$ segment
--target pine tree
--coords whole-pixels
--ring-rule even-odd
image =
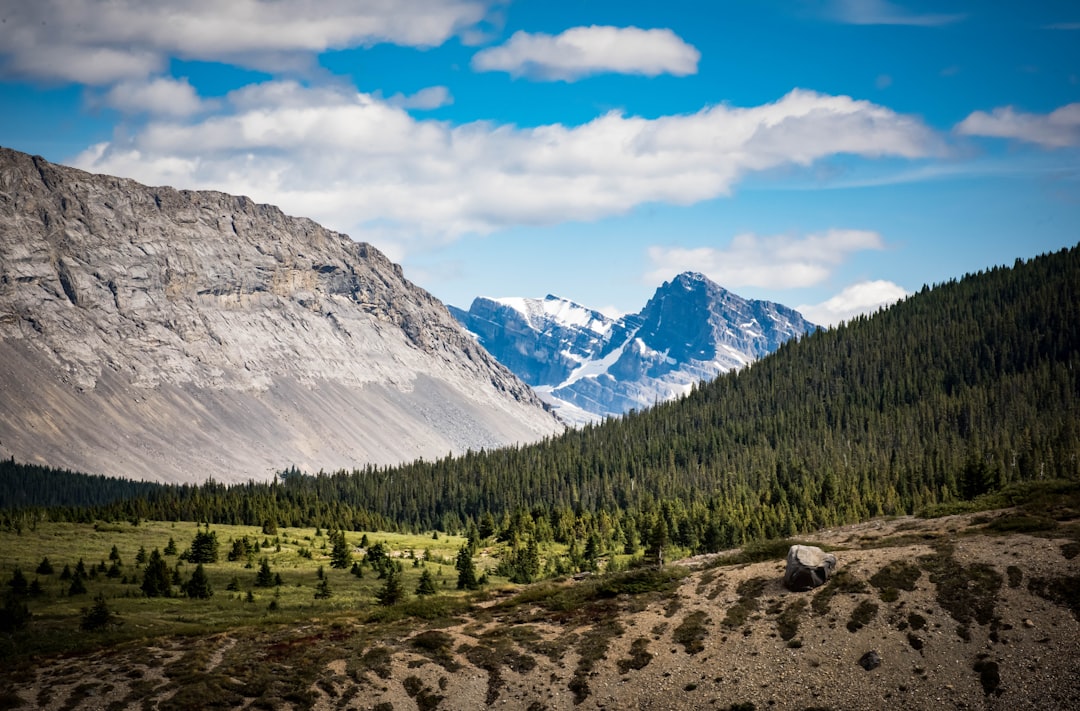
[[[118,547],[114,544],[111,549],[109,556],[109,561],[116,561],[120,560],[120,556],[119,552]]]
[[[191,546],[182,558],[193,563],[215,563],[218,559],[218,550],[219,546],[216,533],[208,530],[197,532]]]
[[[316,591],[314,595],[315,599],[327,599],[331,597],[332,593],[328,578],[323,576],[316,587]]]
[[[260,567],[256,576],[255,585],[258,587],[273,587],[275,582],[274,576],[267,557],[263,557],[260,562]]]
[[[402,578],[402,571],[398,564],[392,562],[387,568],[384,583],[382,587],[376,594],[376,598],[379,604],[385,606],[393,605],[405,599],[406,593]]]
[[[350,567],[352,562],[352,554],[351,549],[347,544],[344,531],[340,531],[330,535],[333,542],[333,546],[331,554],[331,567],[340,569],[344,569]]]
[[[53,566],[47,557],[43,557],[36,570],[36,573],[40,575],[51,575],[54,571]]]
[[[189,598],[202,599],[209,599],[213,594],[213,590],[203,565],[200,563],[195,568],[190,579],[182,588]]]
[[[20,567],[16,566],[13,572],[12,579],[7,583],[11,589],[11,593],[17,597],[23,597],[27,594],[29,585],[28,581],[22,571]]]
[[[477,579],[475,566],[467,543],[460,548],[457,557],[455,566],[459,573],[457,581],[457,589],[462,590],[476,590],[480,587]]]
[[[155,548],[149,555],[143,577],[141,588],[146,597],[171,597],[172,576],[169,569],[159,550]]]
[[[174,539],[170,537],[166,546],[163,550],[163,554],[167,556],[177,555],[177,547]]]
[[[115,616],[108,606],[103,593],[99,593],[94,599],[94,603],[91,607],[82,609],[82,614],[80,626],[82,630],[91,631],[102,630],[115,622]]]
[[[416,589],[415,594],[419,596],[424,596],[433,595],[437,593],[434,577],[431,574],[429,570],[425,568],[422,572]]]
[[[135,558],[135,562],[137,566],[143,566],[147,561],[147,553],[144,546],[140,546]]]
[[[71,577],[71,583],[68,589],[67,594],[70,596],[78,595],[87,593],[87,588],[85,584],[85,576],[76,571]]]

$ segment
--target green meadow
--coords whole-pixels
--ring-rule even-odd
[[[361,564],[359,577],[350,568],[331,568],[332,541],[329,532],[312,528],[281,528],[272,535],[255,526],[211,525],[218,542],[218,561],[203,565],[213,592],[208,599],[188,598],[178,584],[173,584],[170,597],[146,597],[142,591],[143,567],[135,562],[140,552],[165,551],[171,538],[177,552],[163,556],[174,581],[188,582],[197,565],[180,559],[200,531],[207,530],[191,522],[143,522],[137,523],[40,523],[31,530],[0,533],[0,577],[6,593],[17,567],[37,593],[24,598],[32,619],[23,629],[0,637],[0,653],[5,657],[86,649],[130,640],[165,635],[200,634],[242,626],[294,622],[302,619],[385,614],[375,597],[386,582],[364,560],[363,538],[370,545],[384,543],[392,559],[401,563],[404,590],[414,606],[420,601],[433,609],[465,597],[456,588],[455,558],[466,538],[441,533],[421,535],[350,531],[343,533],[353,561]],[[82,619],[100,593],[115,619],[100,630],[83,630]],[[507,579],[492,575],[498,551],[483,547],[475,558],[478,574],[488,573],[490,586],[505,584]],[[69,594],[72,580],[61,580],[66,565],[73,573],[81,559],[87,572],[85,593]],[[413,594],[424,570],[431,572],[436,593],[422,601]],[[255,582],[263,557],[282,584],[260,588]],[[238,560],[227,560],[234,542],[245,537],[255,550]],[[114,545],[120,560],[111,578],[108,572]],[[50,575],[36,572],[46,557],[54,570]],[[315,597],[320,588],[320,568],[330,596]]]

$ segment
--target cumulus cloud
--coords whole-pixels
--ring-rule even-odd
[[[514,75],[546,80],[574,81],[586,76],[601,73],[616,73],[655,76],[662,74],[683,76],[696,73],[701,52],[685,42],[669,29],[640,29],[635,27],[590,26],[571,28],[558,35],[534,34],[521,31],[515,33],[505,44],[483,50],[473,57],[472,68],[478,71],[504,71]]]
[[[1037,114],[1018,111],[1010,106],[996,108],[990,113],[975,111],[958,124],[954,130],[963,135],[1009,138],[1038,144],[1047,148],[1059,148],[1080,145],[1080,103],[1073,103],[1061,107],[1048,114]]]
[[[395,94],[387,99],[388,104],[406,109],[431,110],[452,104],[454,99],[446,86],[434,86],[422,89],[414,94],[410,95]]]
[[[908,296],[908,292],[902,287],[890,281],[877,280],[857,283],[847,287],[838,294],[820,304],[802,305],[795,308],[808,320],[819,325],[832,326],[862,314],[870,314],[884,307],[891,305]]]
[[[169,57],[225,62],[263,69],[274,69],[306,62],[311,55],[328,49],[370,45],[383,42],[422,47],[435,46],[483,21],[493,0],[324,0],[314,3],[304,0],[231,0],[221,3],[208,3],[204,0],[113,0],[104,3],[97,0],[0,0],[0,70],[10,75],[100,85],[149,76],[163,70]]]
[[[834,20],[848,24],[863,25],[901,25],[930,27],[950,24],[966,19],[966,14],[915,13],[887,0],[833,0],[828,5],[827,14]]]
[[[103,103],[128,114],[145,113],[176,116],[187,116],[200,112],[204,107],[203,102],[186,79],[176,80],[169,78],[159,77],[148,81],[134,80],[125,81],[112,87],[103,97]]]
[[[750,108],[711,106],[692,114],[647,119],[610,112],[578,127],[555,124],[524,128],[481,121],[462,125],[420,119],[376,96],[333,88],[308,88],[292,81],[275,81],[243,88],[227,97],[222,111],[190,120],[152,120],[140,129],[89,150],[76,160],[79,167],[159,184],[224,190],[280,205],[291,213],[309,216],[363,239],[384,240],[396,234],[429,240],[449,240],[465,233],[485,233],[513,225],[587,221],[624,213],[643,203],[658,202],[685,205],[725,195],[746,174],[783,165],[808,165],[821,158],[838,154],[918,158],[939,150],[938,136],[918,120],[865,101],[798,90],[772,103]]]
[[[745,287],[796,288],[816,285],[828,279],[834,268],[855,252],[885,249],[885,244],[880,234],[872,231],[834,229],[798,238],[786,235],[761,237],[753,234],[737,235],[724,249],[710,248],[651,247],[647,254],[654,267],[647,275],[649,281],[663,281],[685,271],[702,272],[719,284],[729,288]]]

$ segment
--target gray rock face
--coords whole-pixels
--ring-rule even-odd
[[[0,147],[0,456],[132,478],[177,481],[262,479],[291,464],[308,470],[388,463],[542,438],[562,428],[531,391],[466,335],[440,302],[414,285],[376,249],[244,197],[143,186],[133,181],[81,172]]]
[[[790,590],[797,592],[807,591],[825,584],[838,562],[834,554],[826,553],[819,548],[814,546],[792,545],[787,555],[783,584]]]

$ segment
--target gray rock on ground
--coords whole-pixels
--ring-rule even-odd
[[[792,591],[799,592],[807,591],[825,584],[838,562],[834,554],[826,553],[816,546],[792,545],[787,555],[783,583],[785,587]]]

